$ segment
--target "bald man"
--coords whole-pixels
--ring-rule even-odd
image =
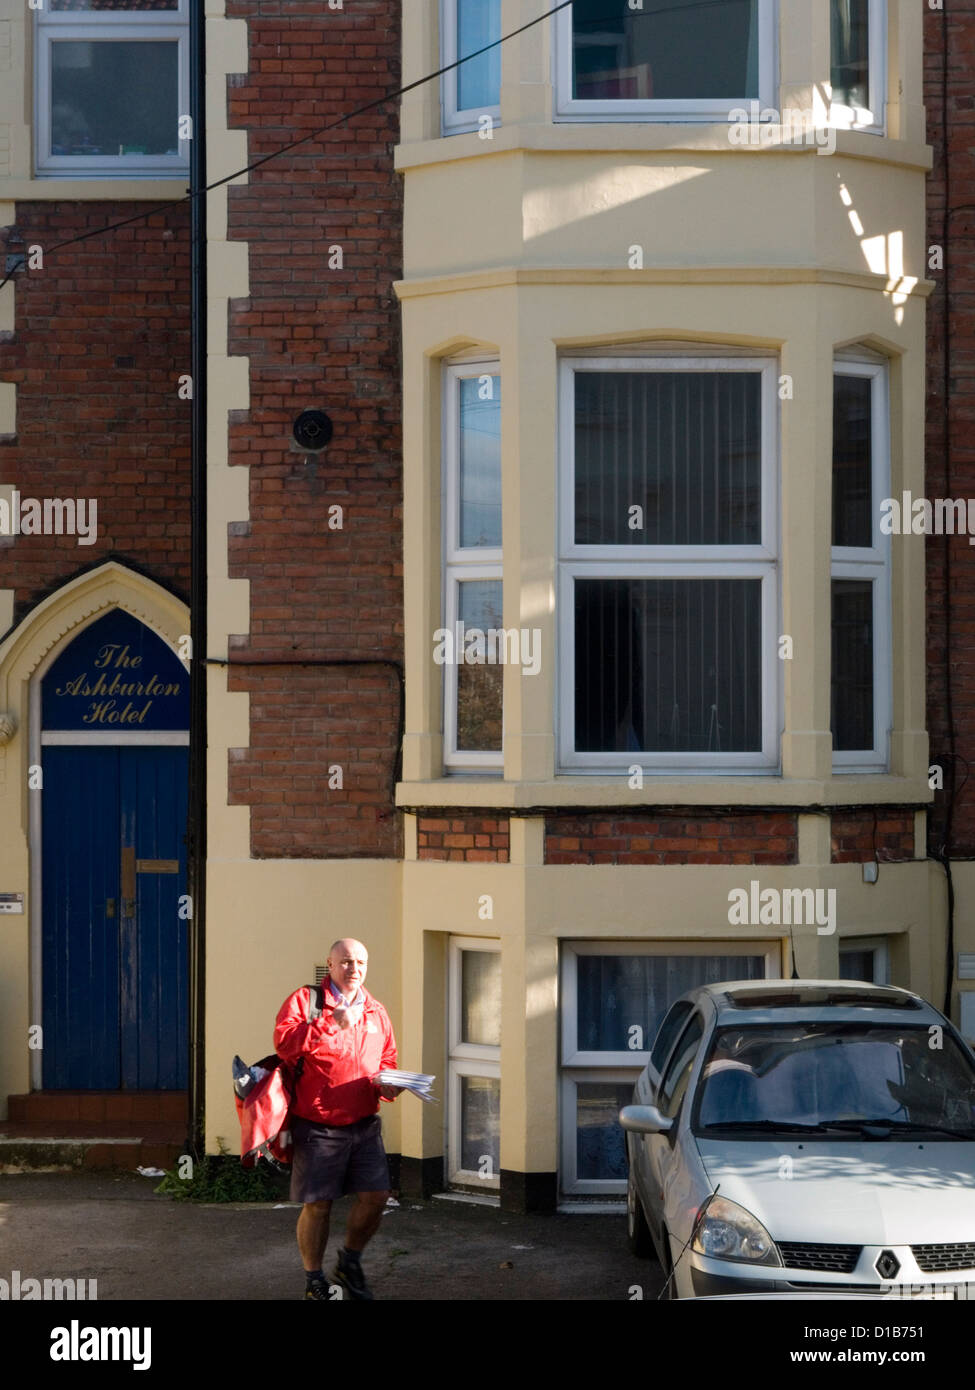
[[[330,1301],[329,1286],[322,1269],[333,1199],[354,1192],[358,1199],[349,1214],[344,1247],[340,1248],[330,1282],[342,1287],[344,1297],[369,1301],[374,1297],[362,1273],[360,1254],[378,1227],[389,1192],[389,1172],[381,1134],[380,1099],[393,1101],[400,1090],[378,1084],[372,1079],[384,1068],[397,1066],[397,1051],[392,1027],[385,1008],[364,989],[369,955],[360,941],[345,939],[335,942],[329,952],[327,977],[323,984],[321,1017],[309,1023],[309,986],[304,986],[288,997],[277,1015],[274,1037],[275,1052],[292,1065],[304,1059],[290,1116],[294,1151],[290,1200],[303,1203],[297,1226],[297,1238],[306,1276],[305,1299]]]

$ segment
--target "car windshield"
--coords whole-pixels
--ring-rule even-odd
[[[916,1139],[923,1130],[954,1132],[959,1137],[975,1136],[975,1069],[948,1030],[860,1023],[814,1022],[725,1027],[716,1032],[698,1084],[693,1132],[713,1136],[752,1129],[767,1134],[780,1125],[785,1132],[837,1125],[822,1132],[828,1137],[872,1123],[877,1129],[865,1137]]]

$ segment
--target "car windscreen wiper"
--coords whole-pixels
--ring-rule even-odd
[[[975,1126],[966,1131],[953,1129],[938,1125],[887,1118],[876,1119],[840,1119],[820,1122],[815,1128],[824,1131],[837,1130],[848,1132],[868,1133],[872,1137],[882,1138],[894,1131],[913,1133],[930,1133],[970,1142],[975,1142]],[[884,1136],[870,1131],[885,1131]]]
[[[765,1131],[807,1133],[815,1133],[820,1131],[822,1125],[762,1118],[751,1120],[735,1120],[707,1123],[701,1122],[701,1131],[706,1133],[740,1131]]]

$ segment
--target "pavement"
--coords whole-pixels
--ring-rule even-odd
[[[98,1300],[294,1300],[303,1293],[303,1277],[294,1234],[298,1208],[290,1204],[200,1204],[176,1201],[153,1193],[158,1180],[128,1173],[20,1173],[0,1175],[0,1279],[10,1282],[15,1269],[21,1279],[96,1279]],[[658,1263],[635,1258],[627,1250],[625,1216],[614,1214],[513,1215],[491,1206],[438,1199],[415,1201],[403,1198],[400,1206],[388,1208],[362,1262],[377,1299],[396,1301],[623,1301],[656,1299],[663,1281]],[[335,1203],[324,1271],[331,1270],[351,1198]]]

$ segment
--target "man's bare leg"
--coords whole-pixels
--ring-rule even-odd
[[[304,1204],[297,1222],[297,1239],[305,1270],[310,1273],[321,1268],[329,1233],[329,1219],[332,1202],[328,1200]]]
[[[348,1217],[345,1248],[350,1251],[361,1252],[378,1228],[389,1192],[358,1192],[356,1204],[352,1208]]]

